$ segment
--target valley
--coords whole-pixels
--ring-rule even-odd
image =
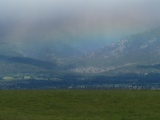
[[[38,43],[35,47],[34,45],[30,46],[26,44],[26,46],[22,49],[19,48],[23,45],[13,47],[13,46],[6,43],[1,45],[0,54],[0,83],[1,89],[41,89],[63,88],[67,89],[71,88],[80,89],[82,88],[91,89],[89,88],[98,89],[159,89],[160,87],[160,61],[160,28],[156,28],[142,33],[131,35],[117,42],[110,44],[106,45],[102,47],[87,53],[80,52],[80,51],[72,46],[65,43],[60,42],[48,43]]]

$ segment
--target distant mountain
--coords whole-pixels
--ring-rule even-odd
[[[0,75],[4,75],[3,76],[7,75],[11,75],[13,76],[17,74],[36,74],[36,72],[43,72],[47,71],[60,70],[61,68],[57,66],[57,64],[53,62],[38,60],[30,58],[23,57],[9,56],[1,55],[0,53]]]
[[[115,56],[123,56],[133,54],[160,54],[160,28],[158,29],[154,29],[154,30],[143,33],[141,33],[129,36],[130,37],[125,38],[119,42],[108,45],[103,48],[99,49],[93,53],[96,55],[101,54],[101,55],[110,56],[110,55]]]
[[[58,41],[57,42],[37,41],[36,40],[30,41],[17,41],[19,40],[14,41],[14,39],[9,41],[6,41],[5,35],[4,34],[4,39],[2,34],[2,36],[0,36],[0,76],[11,75],[28,74],[34,76],[33,74],[35,74],[35,76],[41,75],[43,73],[44,75],[46,71],[57,71],[61,72],[66,70],[74,66],[74,65],[71,64],[75,59],[85,54],[72,46],[66,43]],[[4,29],[1,30],[4,31]]]
[[[127,72],[133,73],[131,72],[135,73],[152,72],[148,70],[143,70],[136,66],[142,65],[145,66],[155,66],[159,64],[160,64],[160,28],[158,28],[153,30],[129,36],[123,39],[118,42],[113,43],[109,45],[107,45],[94,51],[93,51],[85,56],[85,58],[81,58],[77,63],[77,67],[72,70],[78,72],[101,73],[105,72],[109,73],[112,71],[114,74],[118,72],[121,73],[129,73]],[[160,71],[156,71],[159,72],[160,72]]]
[[[49,42],[45,41],[47,42],[38,42],[40,43],[36,42],[35,44],[31,43],[24,44],[23,46],[24,47],[19,49],[23,50],[20,52],[26,56],[30,57],[34,57],[36,59],[45,59],[43,58],[49,59],[50,57],[65,58],[76,57],[82,54],[83,53],[72,46],[66,43],[60,42]]]
[[[31,42],[23,41],[25,42],[18,41],[20,42],[17,41],[13,42],[7,42],[3,44],[0,44],[0,54],[3,55],[11,57],[18,57],[22,58],[24,57],[25,59],[28,58],[36,60],[49,62],[52,63],[57,64],[57,66],[62,66],[68,64],[68,61],[70,64],[70,60],[71,61],[77,57],[79,57],[83,55],[84,53],[80,51],[72,46],[66,43],[60,42],[40,42]]]
[[[74,72],[83,73],[97,73],[95,74],[103,73],[108,74],[135,73],[142,74],[147,73],[152,71],[156,72],[160,72],[159,66],[160,62],[160,28],[158,28],[153,30],[147,31],[143,33],[135,34],[127,37],[117,42],[110,44],[91,52],[86,55],[74,47],[64,42],[59,41],[55,42],[40,41],[36,42],[36,40],[32,42],[24,41],[26,42],[20,41],[6,42],[0,45],[0,58],[1,62],[5,62],[11,65],[16,64],[19,66],[30,66],[35,67],[40,70],[42,69],[53,70],[57,70]],[[10,67],[6,64],[7,68]]]
[[[96,88],[100,87],[105,88],[121,88],[127,86],[127,88],[139,89],[143,88],[150,89],[153,87],[155,89],[159,88],[160,82],[159,78],[160,76],[160,28],[158,28],[153,30],[142,33],[132,35],[125,38],[119,41],[105,46],[95,50],[85,55],[80,51],[74,47],[69,44],[60,42],[48,42],[34,41],[30,42],[16,41],[9,42],[4,40],[1,33],[0,56],[0,89],[28,89],[35,88],[39,89],[41,88],[45,89],[56,88],[83,88]]]

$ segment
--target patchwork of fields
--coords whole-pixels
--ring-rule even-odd
[[[3,91],[3,89],[0,93],[0,120],[156,120],[160,119],[160,91],[151,91],[141,90],[137,91],[131,90],[102,90],[48,90],[9,90]]]

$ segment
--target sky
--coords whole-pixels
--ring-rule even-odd
[[[130,34],[132,34],[146,30],[151,29],[155,27],[160,26],[160,0],[0,0],[0,43],[5,43],[6,42],[16,44],[25,44],[26,42],[35,43],[40,43],[60,41],[70,44],[82,50],[90,50],[96,48],[105,44],[111,42],[118,40]]]

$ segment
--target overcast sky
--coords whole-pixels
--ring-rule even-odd
[[[160,0],[0,0],[0,30],[5,34],[1,34],[0,41],[8,40],[12,39],[13,43],[16,40],[22,41],[27,39],[42,40],[57,40],[76,41],[76,43],[80,43],[81,41],[90,42],[93,40],[97,45],[98,42],[112,40],[112,36],[118,39],[118,37],[129,34],[140,30],[147,29],[160,25]]]

